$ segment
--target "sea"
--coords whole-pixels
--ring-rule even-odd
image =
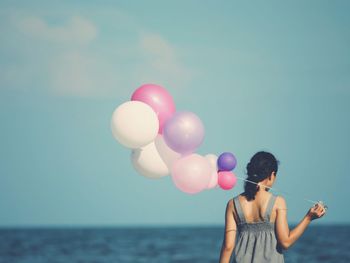
[[[127,263],[165,263],[169,262],[180,263],[190,262],[207,263],[219,262],[220,251],[224,232],[224,228],[220,226],[156,226],[152,227],[89,227],[81,228],[77,227],[33,228],[6,228],[0,229],[0,263],[110,263],[114,262]],[[310,263],[319,262],[350,263],[350,225],[315,225],[308,228],[300,239],[284,253],[285,262],[294,263]]]

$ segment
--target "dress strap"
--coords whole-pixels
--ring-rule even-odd
[[[246,222],[242,208],[239,200],[239,196],[237,196],[234,198],[233,199],[237,213],[237,216],[239,220],[241,223],[245,223]]]
[[[271,193],[271,197],[269,199],[265,214],[264,218],[265,218],[266,221],[270,221],[270,217],[272,212],[272,209],[273,207],[277,196],[276,196],[272,194]]]

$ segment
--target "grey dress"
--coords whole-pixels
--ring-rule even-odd
[[[265,214],[264,220],[259,222],[247,223],[245,219],[241,205],[237,196],[233,199],[237,213],[238,219],[239,221],[237,225],[237,234],[238,234],[234,251],[235,256],[231,262],[244,263],[268,263],[279,263],[284,262],[283,250],[278,244],[274,229],[275,223],[270,221],[271,212],[277,196],[271,194]]]

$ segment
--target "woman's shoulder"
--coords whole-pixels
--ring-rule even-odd
[[[275,199],[275,204],[276,208],[280,208],[283,209],[287,207],[287,205],[284,197],[280,195],[274,195],[276,200]]]
[[[240,193],[234,196],[233,198],[237,198],[245,193],[243,192],[241,193]]]
[[[233,203],[234,199],[237,199],[238,200],[240,196],[244,196],[244,192],[241,193],[234,196],[232,196],[234,197],[230,199]]]
[[[276,199],[276,201],[281,202],[285,202],[285,198],[284,197],[280,195],[276,195],[271,193],[273,197],[274,196]]]
[[[238,194],[232,197],[227,201],[227,205],[232,207],[234,202],[234,199],[238,199],[239,197],[239,196],[243,195],[243,193],[239,193],[241,194]]]

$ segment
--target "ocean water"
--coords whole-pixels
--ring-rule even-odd
[[[128,262],[137,263],[145,262],[149,263],[186,262],[218,262],[223,236],[224,227],[172,227],[108,228],[72,228],[0,229],[0,263],[84,263],[95,263]],[[290,249],[285,252],[285,261],[292,263],[302,263],[327,262],[350,263],[350,225],[327,226],[310,226],[303,235]]]

